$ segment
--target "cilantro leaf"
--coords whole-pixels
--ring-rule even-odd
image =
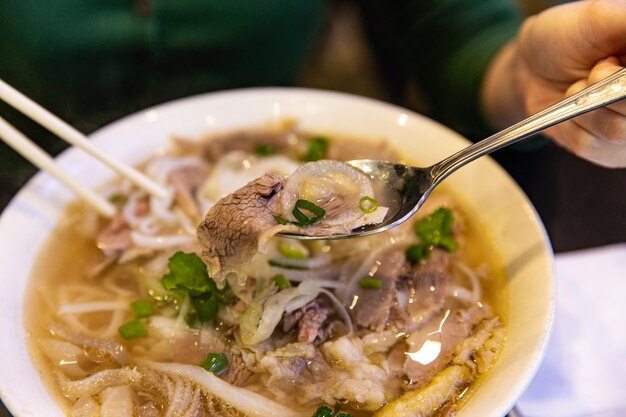
[[[168,273],[162,277],[161,282],[164,288],[168,291],[184,291],[194,296],[198,296],[202,294],[216,290],[215,282],[210,279],[205,265],[201,259],[194,253],[184,253],[179,251],[170,257],[168,264]]]

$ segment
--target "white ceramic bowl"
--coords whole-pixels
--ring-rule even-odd
[[[269,120],[290,117],[297,118],[305,129],[374,138],[386,138],[407,157],[426,166],[466,146],[468,142],[450,130],[424,117],[407,110],[368,99],[338,93],[301,89],[272,89],[239,90],[198,96],[169,103],[130,116],[103,128],[91,135],[95,143],[108,154],[128,163],[139,163],[156,150],[166,148],[171,134],[192,137],[208,132],[264,123]],[[553,317],[555,297],[552,251],[541,222],[531,204],[510,177],[490,158],[482,158],[446,179],[447,188],[463,201],[465,208],[476,214],[480,225],[486,227],[492,237],[491,247],[504,261],[508,277],[508,341],[498,362],[475,394],[460,411],[459,417],[501,417],[506,414],[530,382],[543,356]],[[75,197],[50,176],[40,173],[23,188],[0,217],[0,397],[16,416],[62,416],[63,412],[43,387],[26,349],[23,311],[30,301],[23,298],[34,260],[60,217],[65,204]],[[113,175],[108,169],[76,149],[70,149],[57,159],[62,168],[83,184],[96,187],[112,179]]]

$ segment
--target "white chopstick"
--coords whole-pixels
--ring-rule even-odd
[[[168,194],[167,190],[157,183],[130,166],[126,165],[115,160],[105,154],[91,143],[83,134],[18,91],[0,79],[0,98],[7,103],[32,119],[64,140],[73,145],[82,149],[114,170],[147,192],[159,198],[166,198]]]
[[[98,211],[103,216],[110,218],[115,215],[117,210],[115,206],[100,195],[88,188],[80,184],[59,169],[52,158],[23,134],[8,123],[7,121],[0,117],[0,136],[5,142],[37,167],[53,175],[82,198],[86,202]]]

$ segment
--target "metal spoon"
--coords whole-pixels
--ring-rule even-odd
[[[389,213],[382,223],[364,226],[353,230],[349,233],[318,236],[282,233],[280,236],[302,240],[355,238],[375,234],[391,229],[410,218],[422,205],[435,187],[456,170],[480,157],[529,137],[557,124],[598,108],[626,98],[626,67],[602,80],[534,115],[479,142],[472,145],[429,167],[422,168],[375,160],[355,160],[346,162],[364,172],[374,181],[381,181],[385,187],[394,193],[398,208],[394,213]]]

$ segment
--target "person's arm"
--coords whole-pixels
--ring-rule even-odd
[[[482,80],[489,64],[504,44],[515,36],[523,19],[514,0],[407,0],[390,2],[382,0],[373,0],[384,14],[388,29],[394,35],[393,46],[402,54],[402,60],[417,88],[420,96],[427,102],[429,115],[472,139],[481,139],[493,131],[492,127],[487,123],[479,103]]]
[[[488,119],[494,127],[502,128],[528,115],[535,113],[620,69],[625,62],[626,46],[626,0],[590,0],[554,7],[526,20],[516,38],[512,41],[495,56],[486,73],[482,93],[482,102]],[[549,129],[547,133],[555,142],[581,157],[600,165],[611,167],[626,167],[626,102],[622,101]]]

